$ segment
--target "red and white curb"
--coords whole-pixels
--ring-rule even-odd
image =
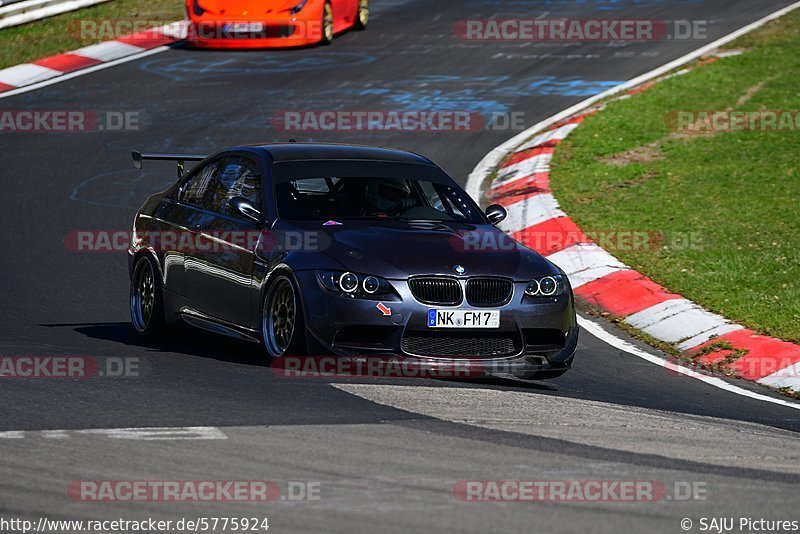
[[[131,57],[169,45],[185,38],[187,25],[183,22],[176,22],[170,24],[140,32],[114,40],[108,41],[27,63],[22,64],[0,70],[0,94],[51,80],[84,70],[95,69],[101,65]]]
[[[549,187],[550,164],[555,149],[587,116],[599,110],[595,108],[570,117],[508,152],[507,158],[498,165],[496,177],[485,195],[490,201],[505,205],[509,215],[499,226],[517,240],[541,253],[567,273],[576,295],[593,306],[621,318],[624,322],[658,340],[671,344],[684,353],[695,356],[709,345],[722,341],[729,343],[733,350],[716,350],[698,357],[695,361],[708,366],[722,363],[737,349],[746,353],[725,366],[740,377],[778,388],[787,386],[800,391],[800,346],[757,334],[701,307],[677,294],[671,292],[624,264],[592,241],[559,206]]]

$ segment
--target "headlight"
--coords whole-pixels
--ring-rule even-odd
[[[565,292],[567,284],[562,275],[553,275],[551,276],[547,276],[531,281],[525,289],[525,294],[532,297],[549,297],[560,296]]]
[[[347,293],[353,293],[358,289],[359,285],[359,278],[355,274],[348,272],[342,274],[339,278],[338,283],[339,288],[343,291]]]
[[[306,5],[308,0],[302,0],[301,2],[294,7],[290,9],[290,13],[292,14],[296,14],[300,12],[305,6]]]
[[[366,297],[366,298],[394,293],[394,289],[387,280],[378,276],[348,272],[334,271],[318,271],[317,276],[324,287],[336,293],[345,294],[355,297]]]
[[[373,276],[368,276],[364,278],[362,283],[362,287],[365,292],[369,294],[375,294],[379,290],[381,285],[380,281],[377,277]]]

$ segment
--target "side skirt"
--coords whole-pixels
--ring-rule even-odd
[[[258,332],[235,325],[221,322],[217,320],[188,307],[183,307],[180,311],[181,316],[184,321],[191,326],[215,333],[250,342],[257,343],[261,342],[260,335]]]

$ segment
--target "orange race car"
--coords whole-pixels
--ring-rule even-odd
[[[186,0],[186,9],[189,22],[187,40],[192,45],[204,48],[246,48],[291,47],[330,43],[335,35],[351,28],[363,30],[369,21],[369,0]]]

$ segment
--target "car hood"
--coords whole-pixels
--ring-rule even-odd
[[[493,275],[507,277],[522,281],[559,272],[554,266],[537,253],[512,240],[508,235],[491,225],[470,225],[444,222],[388,221],[343,221],[342,225],[326,226],[319,222],[302,222],[284,223],[280,226],[287,231],[297,231],[315,236],[311,241],[318,244],[319,251],[336,260],[345,270],[382,276],[389,279],[404,279],[413,275],[436,274],[457,275],[456,265],[466,269],[465,276]]]
[[[199,5],[210,14],[215,15],[221,15],[225,14],[230,16],[245,15],[257,16],[267,14],[286,12],[299,4],[301,0],[274,0],[266,2],[262,0],[198,0]]]

